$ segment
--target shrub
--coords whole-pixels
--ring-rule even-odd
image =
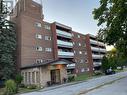
[[[75,76],[69,76],[68,78],[68,82],[71,82],[75,80]]]
[[[14,95],[16,92],[16,84],[14,80],[7,80],[5,83],[5,95]]]
[[[16,86],[16,92],[18,92],[19,88],[20,85],[23,79],[23,77],[19,74],[17,74],[15,78]]]
[[[23,76],[22,76],[19,74],[17,74],[15,78],[16,85],[17,84],[21,84],[22,80],[23,80]]]
[[[36,89],[38,87],[36,85],[32,84],[30,85],[28,85],[27,88],[30,89]]]
[[[94,74],[96,76],[104,74],[100,71],[95,71]]]

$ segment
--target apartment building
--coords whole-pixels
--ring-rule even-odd
[[[97,39],[97,37],[90,34],[88,34],[84,37],[86,38],[86,42],[87,56],[88,66],[89,64],[88,68],[89,66],[90,71],[95,70],[100,70],[101,68],[102,63],[101,62],[103,57],[106,53],[106,49],[105,44],[101,41]]]
[[[101,54],[105,54],[105,52],[100,52],[100,48],[103,48],[105,51],[105,45],[101,42],[98,43],[97,38],[96,40],[94,36],[93,37],[93,38],[89,35],[86,35],[73,31],[72,28],[66,25],[56,22],[50,23],[43,20],[44,17],[43,12],[42,5],[34,1],[37,1],[35,0],[18,0],[18,1],[15,8],[15,12],[13,16],[11,18],[12,21],[16,23],[17,35],[17,39],[18,43],[17,48],[17,69],[22,72],[20,73],[24,76],[24,80],[23,83],[26,84],[36,84],[42,86],[46,86],[49,82],[53,84],[60,83],[62,83],[64,78],[68,78],[68,74],[76,74],[85,73],[89,72],[91,75],[95,69],[96,71],[96,66],[98,69],[98,65],[94,63],[100,63],[102,59],[96,59],[98,53],[99,57]],[[99,51],[93,51],[93,47],[95,48],[99,48]],[[92,44],[91,40],[93,39],[94,41]],[[92,54],[96,54],[96,56],[94,55]],[[97,41],[97,43],[93,43],[96,42]]]

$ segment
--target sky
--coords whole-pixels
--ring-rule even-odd
[[[72,27],[73,30],[80,33],[86,34],[88,33],[96,35],[98,30],[97,23],[97,21],[93,19],[93,17],[92,13],[93,9],[98,7],[99,5],[99,0],[42,0],[43,7],[44,19],[46,21],[53,22],[55,21],[69,26]]]

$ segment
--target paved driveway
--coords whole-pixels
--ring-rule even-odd
[[[79,93],[90,90],[91,89],[95,88],[106,83],[108,83],[112,81],[116,80],[123,77],[127,76],[127,72],[121,72],[123,73],[113,74],[115,75],[104,76],[102,77],[89,80],[87,82],[83,82],[78,84],[66,86],[51,90],[44,91],[42,90],[35,92],[23,94],[21,95],[80,95]],[[96,94],[87,94],[90,95],[96,95]],[[97,94],[97,95],[100,95],[99,94]],[[101,95],[102,95],[104,94],[100,94]],[[114,95],[116,95],[115,93]]]

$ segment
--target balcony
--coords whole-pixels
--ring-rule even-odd
[[[93,62],[93,64],[96,68],[96,66],[101,66],[103,64],[100,62]]]
[[[63,37],[68,38],[72,38],[72,34],[61,30],[56,30],[57,35]]]
[[[92,58],[95,59],[102,59],[104,55],[98,55],[92,54]]]
[[[58,57],[63,58],[73,58],[74,57],[74,53],[72,52],[70,52],[58,51]]]
[[[72,42],[66,42],[61,40],[57,40],[57,45],[63,47],[65,47],[72,48],[73,46]]]
[[[98,52],[102,52],[106,53],[106,49],[104,49],[97,47],[91,47],[91,50],[94,51]]]
[[[69,64],[67,65],[67,69],[75,69],[76,65],[75,63],[73,64]]]
[[[90,39],[90,43],[95,45],[104,46],[106,45],[102,42],[101,42],[94,40]]]
[[[99,43],[95,40],[90,39],[90,43],[93,44],[97,45]]]

